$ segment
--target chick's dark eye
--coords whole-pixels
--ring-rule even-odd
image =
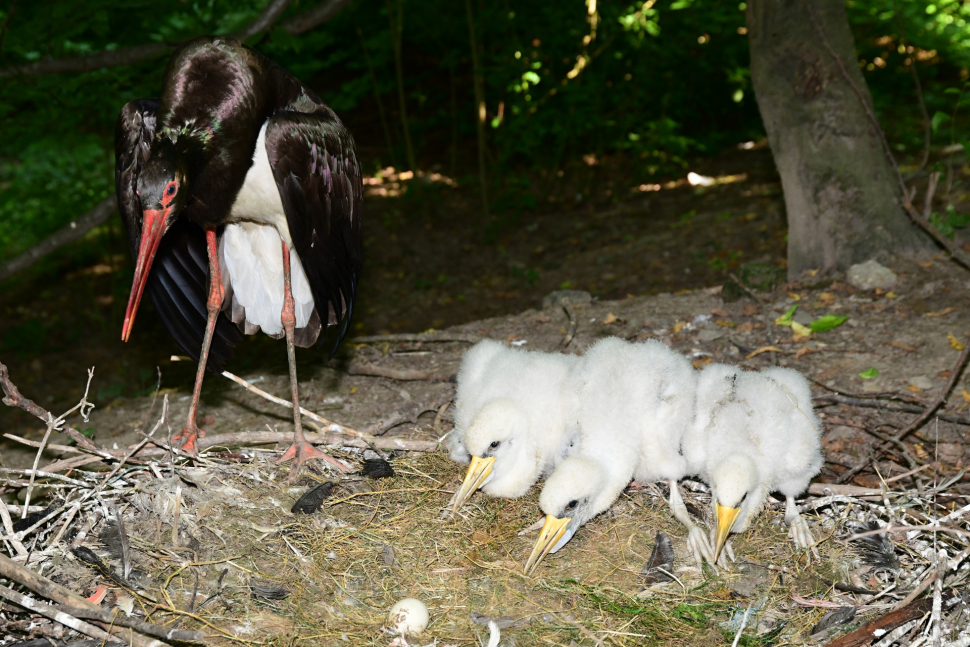
[[[174,184],[170,184],[167,188],[166,193],[170,196],[174,195],[176,191],[176,187]]]
[[[494,441],[489,445],[490,449],[495,449],[500,445],[500,441]]]
[[[578,504],[578,500],[571,500],[565,507],[566,510],[571,510],[575,509]]]
[[[744,493],[744,494],[740,500],[740,503],[742,503],[746,500],[747,494],[748,493]]]

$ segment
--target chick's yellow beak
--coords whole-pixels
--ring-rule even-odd
[[[482,458],[477,456],[473,456],[465,475],[463,482],[454,499],[452,510],[452,514],[456,513],[459,508],[484,482],[493,472],[493,465],[495,461],[495,457]]]
[[[569,523],[572,517],[557,518],[551,515],[547,515],[545,521],[535,545],[525,566],[525,574],[530,575],[542,560],[562,537],[565,533]]]
[[[720,553],[741,510],[740,507],[730,507],[715,503],[716,519],[715,552],[713,557],[716,564]]]

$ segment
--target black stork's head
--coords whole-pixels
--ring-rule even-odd
[[[142,210],[141,233],[134,278],[123,324],[122,341],[128,340],[153,261],[163,236],[178,216],[187,196],[187,172],[174,143],[168,138],[155,139],[150,159],[143,166],[137,180],[137,190]]]

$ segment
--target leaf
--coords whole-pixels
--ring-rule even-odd
[[[738,324],[734,322],[727,320],[721,319],[717,319],[714,323],[719,326],[729,328],[736,328]]]
[[[833,329],[843,324],[848,320],[848,316],[828,314],[812,322],[809,326],[810,330],[814,332],[825,332]]]
[[[880,374],[878,370],[874,368],[870,368],[864,371],[863,371],[858,374],[860,378],[867,379],[872,379],[876,378]]]
[[[899,341],[894,341],[890,343],[890,346],[903,350],[907,352],[916,352],[916,349],[909,345],[903,342]]]
[[[802,347],[794,354],[794,359],[799,359],[805,355],[816,352],[812,349],[808,347]]]
[[[750,359],[756,356],[766,352],[770,352],[783,353],[781,349],[775,346],[765,346],[757,349],[746,355],[744,359]]]
[[[811,335],[813,331],[808,327],[801,324],[793,320],[791,323],[791,327],[795,334],[802,337],[807,337]]]
[[[967,389],[963,388],[961,391],[961,395],[965,402],[970,403],[970,393]]]
[[[951,333],[948,333],[948,339],[952,348],[956,350],[961,351],[965,349],[965,344],[963,343]]]
[[[674,325],[671,330],[673,334],[675,334],[679,332],[686,324],[686,322],[681,322],[674,324]]]
[[[604,325],[608,325],[613,323],[617,321],[617,317],[611,312],[609,313],[608,313],[603,322]]]
[[[936,132],[940,126],[950,118],[948,114],[940,111],[937,111],[933,116],[931,120],[931,127],[933,132]]]
[[[693,367],[698,370],[707,365],[713,363],[713,358],[709,356],[704,356],[692,362]]]
[[[779,317],[775,321],[776,325],[781,326],[790,326],[792,322],[792,316],[799,306],[796,304],[789,309],[786,313]]]
[[[924,317],[941,317],[949,314],[955,312],[956,308],[952,307],[948,307],[943,310],[938,312],[930,312],[924,313]]]

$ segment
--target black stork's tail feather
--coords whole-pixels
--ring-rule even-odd
[[[208,259],[204,231],[200,226],[180,217],[172,226],[162,239],[150,273],[146,288],[154,306],[165,327],[181,350],[195,361],[199,361],[206,322],[209,281]],[[220,374],[232,356],[234,347],[243,336],[223,311],[218,317],[206,366],[211,373]]]

